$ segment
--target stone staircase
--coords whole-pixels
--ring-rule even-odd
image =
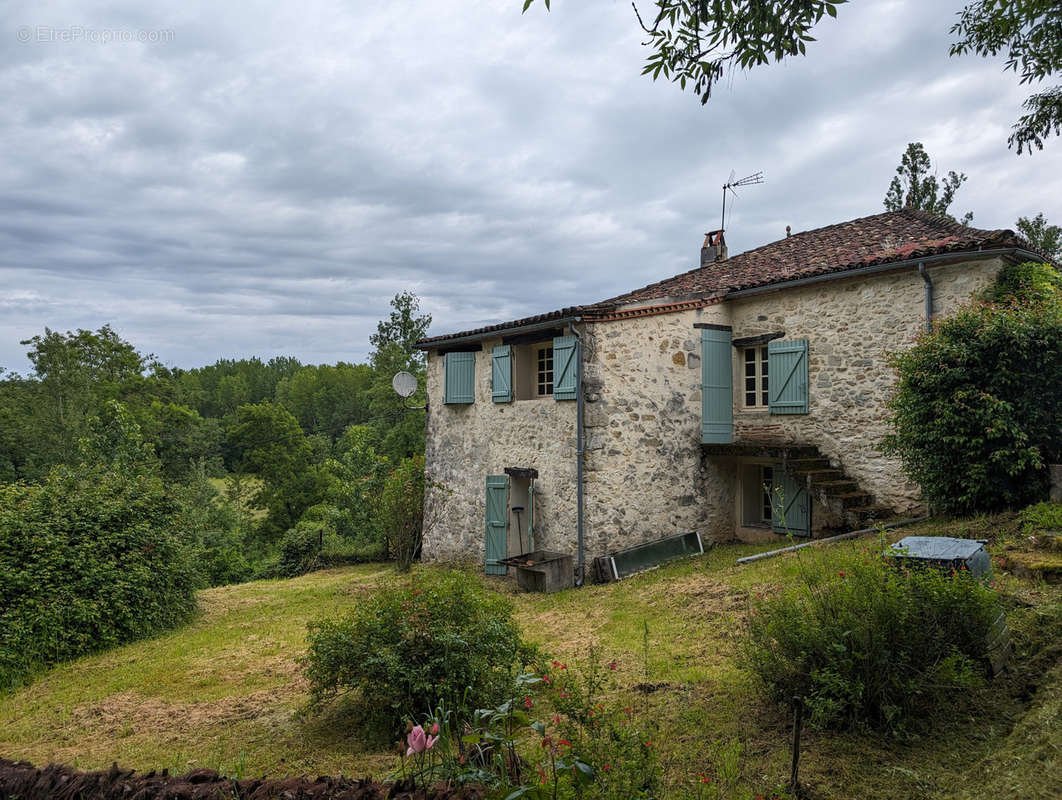
[[[844,520],[845,525],[852,529],[866,528],[895,516],[894,509],[876,502],[874,496],[862,490],[858,482],[846,474],[841,467],[836,466],[814,446],[803,446],[784,461],[785,465],[795,478],[805,480],[809,491],[820,503]]]

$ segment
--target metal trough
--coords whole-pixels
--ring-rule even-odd
[[[536,550],[531,552],[503,559],[499,559],[498,563],[515,568],[518,586],[525,591],[534,592],[553,592],[574,587],[574,564],[572,555],[548,550]]]
[[[687,532],[666,537],[623,549],[595,559],[595,572],[598,582],[608,582],[621,580],[635,574],[655,568],[662,564],[675,559],[701,554],[705,551],[698,532]]]

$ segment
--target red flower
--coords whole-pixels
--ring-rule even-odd
[[[609,764],[607,764],[603,766],[603,770],[605,771],[609,771],[611,769],[611,765]]]
[[[557,743],[559,747],[560,746],[570,747],[572,743],[568,740],[564,739],[560,739]]]
[[[542,678],[542,681],[547,684],[549,684],[551,680],[549,676],[544,675]]]
[[[837,574],[839,574],[839,577],[844,578],[846,574],[844,571],[841,571]]]
[[[630,707],[626,707],[625,710],[625,714],[628,716],[630,716],[632,712],[631,708]]]
[[[524,705],[527,709],[531,709],[533,704],[531,698],[529,697],[525,697],[524,701]]]
[[[617,669],[617,662],[614,660],[610,662],[609,667],[612,671]]]

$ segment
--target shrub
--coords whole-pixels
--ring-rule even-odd
[[[1062,323],[1062,303],[1057,275],[1048,265],[1026,264],[1003,269],[995,285],[984,292],[979,302],[940,322],[933,331],[923,334],[912,349],[891,356],[900,377],[890,403],[893,432],[884,439],[884,451],[899,456],[905,471],[921,488],[924,498],[933,509],[948,513],[965,514],[1026,505],[1045,498],[1048,478],[1045,465],[1062,457]]]
[[[802,579],[791,587],[753,601],[741,657],[770,699],[786,703],[799,696],[806,705],[814,722],[834,727],[866,726],[902,734],[909,722],[924,716],[939,701],[979,684],[983,679],[986,640],[999,611],[995,592],[966,573],[953,574],[937,569],[900,569],[879,554],[824,554],[810,560],[802,554]]]
[[[308,651],[303,662],[315,704],[349,690],[357,690],[365,707],[380,711],[396,730],[405,718],[423,714],[440,702],[463,718],[477,705],[498,703],[510,692],[516,669],[533,656],[533,649],[523,643],[508,598],[486,592],[477,578],[456,572],[414,574],[408,582],[380,589],[362,601],[352,613],[340,619],[316,621],[310,625]]]
[[[425,476],[423,455],[405,459],[391,473],[384,482],[378,501],[377,512],[378,524],[384,535],[400,571],[408,571],[415,559],[419,557],[423,533]]]
[[[12,485],[0,487],[0,687],[10,687],[25,678],[35,667],[69,659],[94,650],[133,640],[177,625],[193,612],[198,579],[190,558],[192,543],[174,521],[179,505],[167,495],[157,475],[129,469],[124,463],[54,468],[41,486]]]

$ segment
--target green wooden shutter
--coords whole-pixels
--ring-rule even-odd
[[[768,343],[768,378],[769,412],[773,414],[807,414],[809,409],[808,340],[777,340]]]
[[[811,536],[811,499],[804,484],[788,472],[780,467],[776,467],[773,472],[771,493],[772,519],[772,529],[775,533],[805,537]]]
[[[573,400],[577,398],[577,341],[575,336],[562,336],[553,338],[553,355],[554,377],[553,396],[555,400]]]
[[[485,549],[485,574],[503,575],[507,573],[507,566],[498,563],[500,559],[507,558],[507,534],[509,479],[505,474],[486,476],[486,526]]]
[[[702,328],[701,335],[702,357],[702,443],[733,443],[733,438],[732,335],[731,329],[721,327],[715,328]]]
[[[496,403],[507,403],[513,401],[512,382],[512,348],[508,345],[493,347],[492,356],[492,400]]]
[[[475,352],[452,352],[445,355],[445,371],[444,404],[470,404],[474,402],[474,392],[475,380],[474,376]]]

